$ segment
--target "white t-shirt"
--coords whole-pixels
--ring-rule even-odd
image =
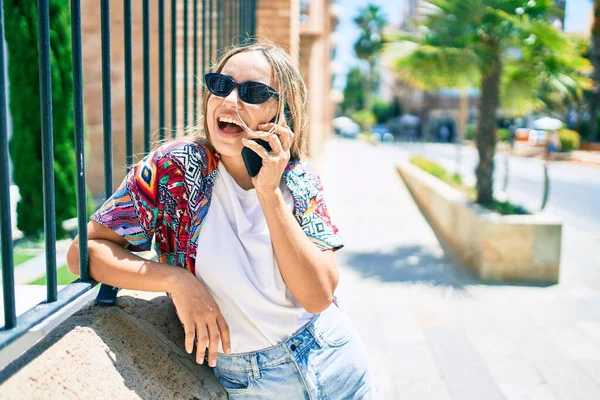
[[[255,189],[245,190],[239,186],[227,171],[223,163],[219,163],[217,176],[213,189],[211,204],[199,237],[196,261],[196,276],[204,282],[217,303],[230,328],[232,353],[242,353],[260,350],[281,343],[308,322],[313,316],[301,307],[287,288],[282,278],[274,252],[267,223]],[[282,179],[280,187],[291,212],[294,205],[291,194]],[[219,351],[223,351],[221,345]]]

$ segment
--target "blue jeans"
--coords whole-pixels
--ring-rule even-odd
[[[227,355],[219,353],[214,373],[229,395],[230,399],[308,399],[312,400],[339,399],[377,399],[381,398],[368,365],[365,350],[358,335],[347,316],[333,303],[328,309],[314,317],[309,323],[283,343],[257,352]]]

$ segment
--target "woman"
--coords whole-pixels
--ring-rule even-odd
[[[376,398],[377,394],[361,342],[348,319],[337,306],[334,295],[338,280],[338,268],[333,252],[342,247],[342,242],[329,218],[318,176],[300,161],[306,142],[306,89],[299,73],[283,50],[271,44],[254,44],[232,49],[223,56],[212,73],[205,76],[204,125],[205,139],[179,140],[161,146],[134,167],[117,190],[92,217],[88,226],[90,274],[95,280],[123,288],[169,293],[185,331],[185,349],[191,354],[196,343],[196,361],[202,365],[206,351],[208,363],[231,398],[324,399]],[[245,147],[260,157],[262,166],[256,176],[251,177],[242,156]],[[71,272],[79,272],[77,238],[68,252],[68,264]],[[153,238],[159,262],[147,261],[129,252],[150,249]],[[269,151],[252,139],[262,139],[270,145]]]

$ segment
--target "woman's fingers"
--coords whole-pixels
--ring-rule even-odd
[[[194,342],[195,334],[194,324],[189,321],[185,321],[187,322],[183,323],[185,332],[185,344],[186,352],[190,355],[193,351]]]
[[[225,320],[221,314],[219,314],[216,319],[216,321],[220,334],[223,350],[225,354],[230,354],[231,350],[230,331],[228,325]]]
[[[264,140],[268,142],[272,150],[271,149],[270,155],[276,156],[280,154],[285,151],[280,138],[277,134],[261,131],[256,131],[253,133],[248,133],[248,137],[252,139],[260,139]]]
[[[209,345],[208,348],[208,362],[210,367],[215,367],[217,360],[217,355],[220,338],[219,330],[216,323],[215,322],[208,324]]]
[[[208,338],[206,325],[201,322],[196,325],[196,334],[197,338],[196,349],[196,360],[198,364],[203,364]]]
[[[254,151],[257,154],[264,160],[269,159],[270,156],[269,153],[264,147],[257,143],[253,140],[242,138],[242,143],[247,147]]]
[[[286,152],[290,149],[294,134],[284,122],[284,125],[280,125],[273,123],[259,124],[258,128],[267,131],[271,131],[277,135],[281,141],[282,147]]]

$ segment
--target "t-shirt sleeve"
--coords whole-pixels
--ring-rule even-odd
[[[146,251],[150,250],[159,214],[158,187],[158,172],[157,153],[153,151],[130,170],[118,188],[91,217],[91,219],[109,228],[127,240],[130,244],[130,249],[134,251]]]
[[[319,177],[315,172],[309,173],[310,179],[310,183],[314,186],[313,194],[309,200],[305,211],[302,217],[302,221],[301,226],[305,233],[317,247],[323,250],[338,250],[344,246],[336,225],[332,222],[324,197],[322,184]]]

